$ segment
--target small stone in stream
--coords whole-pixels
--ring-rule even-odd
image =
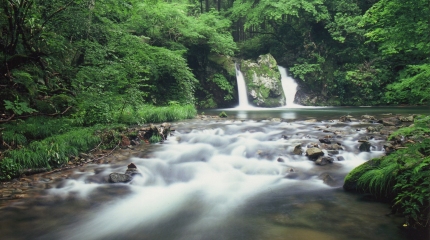
[[[342,156],[336,156],[338,161],[343,161],[346,159]]]
[[[334,155],[339,154],[339,151],[337,150],[327,150],[327,153],[330,155]]]
[[[277,162],[284,162],[284,159],[283,158],[279,158],[278,157]]]
[[[336,180],[331,176],[332,175],[326,174],[322,176],[321,177],[324,183],[330,186],[335,186],[336,184]]]
[[[284,135],[282,135],[283,140],[284,139],[288,139],[288,136]]]
[[[111,183],[126,183],[131,181],[132,180],[132,176],[127,174],[117,173],[110,173],[108,181]]]
[[[362,143],[359,147],[359,151],[362,152],[370,152],[371,146],[371,144],[370,143],[366,141],[367,142],[362,142]]]
[[[306,151],[306,157],[307,155],[309,159],[315,161],[319,157],[324,155],[324,153],[321,149],[317,148],[313,147],[315,148],[308,148]]]
[[[302,155],[303,153],[303,151],[301,145],[297,145],[297,147],[296,145],[293,151],[293,154],[296,155]]]
[[[333,163],[334,159],[331,157],[320,157],[314,162],[318,165],[322,165],[320,166],[326,165],[330,163]]]
[[[320,143],[331,144],[331,141],[329,139],[325,138],[321,138],[320,140],[319,138]]]

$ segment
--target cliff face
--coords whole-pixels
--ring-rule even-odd
[[[247,87],[247,92],[250,103],[252,105],[260,107],[277,107],[284,106],[286,100],[282,89],[281,78],[276,61],[271,54],[260,55],[256,62],[252,60],[241,60],[241,68]]]

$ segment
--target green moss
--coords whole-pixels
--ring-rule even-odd
[[[382,160],[382,158],[376,158],[368,161],[360,165],[354,169],[345,177],[344,182],[343,188],[348,191],[358,191],[357,184],[360,177],[368,171],[374,169],[375,169],[381,164]]]
[[[208,59],[213,62],[217,65],[221,66],[222,68],[226,70],[229,75],[234,76],[236,75],[235,63],[231,57],[226,56],[214,53],[210,53],[212,54],[209,54]]]

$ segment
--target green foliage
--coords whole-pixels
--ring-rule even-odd
[[[162,141],[162,137],[161,136],[157,134],[154,134],[150,137],[149,142],[153,144],[158,143]]]
[[[407,139],[415,142],[406,146],[408,148],[399,150],[378,160],[371,160],[350,172],[345,179],[345,187],[358,190],[362,192],[370,193],[380,199],[388,199],[393,201],[393,210],[398,212],[404,215],[406,219],[406,225],[416,228],[429,227],[430,223],[430,132],[430,116],[421,116],[416,119],[414,125],[410,127],[400,129],[394,133],[389,137],[392,138],[401,135]],[[357,186],[351,187],[356,180]]]
[[[430,78],[430,64],[426,64],[416,65],[408,65],[405,69],[400,72],[399,77],[400,80],[391,84],[387,87],[388,90],[385,95],[387,102],[394,103],[424,104],[430,102],[430,86],[428,82]]]
[[[219,74],[214,74],[214,75],[211,80],[212,80],[212,82],[216,84],[220,89],[224,91],[224,100],[228,101],[233,99],[233,92],[234,88],[227,80],[223,75]]]
[[[219,116],[219,117],[224,118],[229,117],[227,115],[224,111],[220,113]]]
[[[34,109],[30,108],[26,102],[19,102],[19,100],[17,99],[13,102],[6,100],[4,100],[6,110],[12,110],[14,114],[20,115],[24,113],[29,113],[38,112]]]

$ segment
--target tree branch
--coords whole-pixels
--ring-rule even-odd
[[[15,115],[16,114],[12,114],[9,118],[4,120],[0,120],[0,122],[7,122],[11,120]]]
[[[61,7],[54,12],[46,18],[44,22],[42,23],[40,28],[35,34],[31,36],[28,40],[30,40],[37,36],[42,32],[44,27],[54,16],[63,11],[75,1],[73,0],[71,0],[65,5]]]

